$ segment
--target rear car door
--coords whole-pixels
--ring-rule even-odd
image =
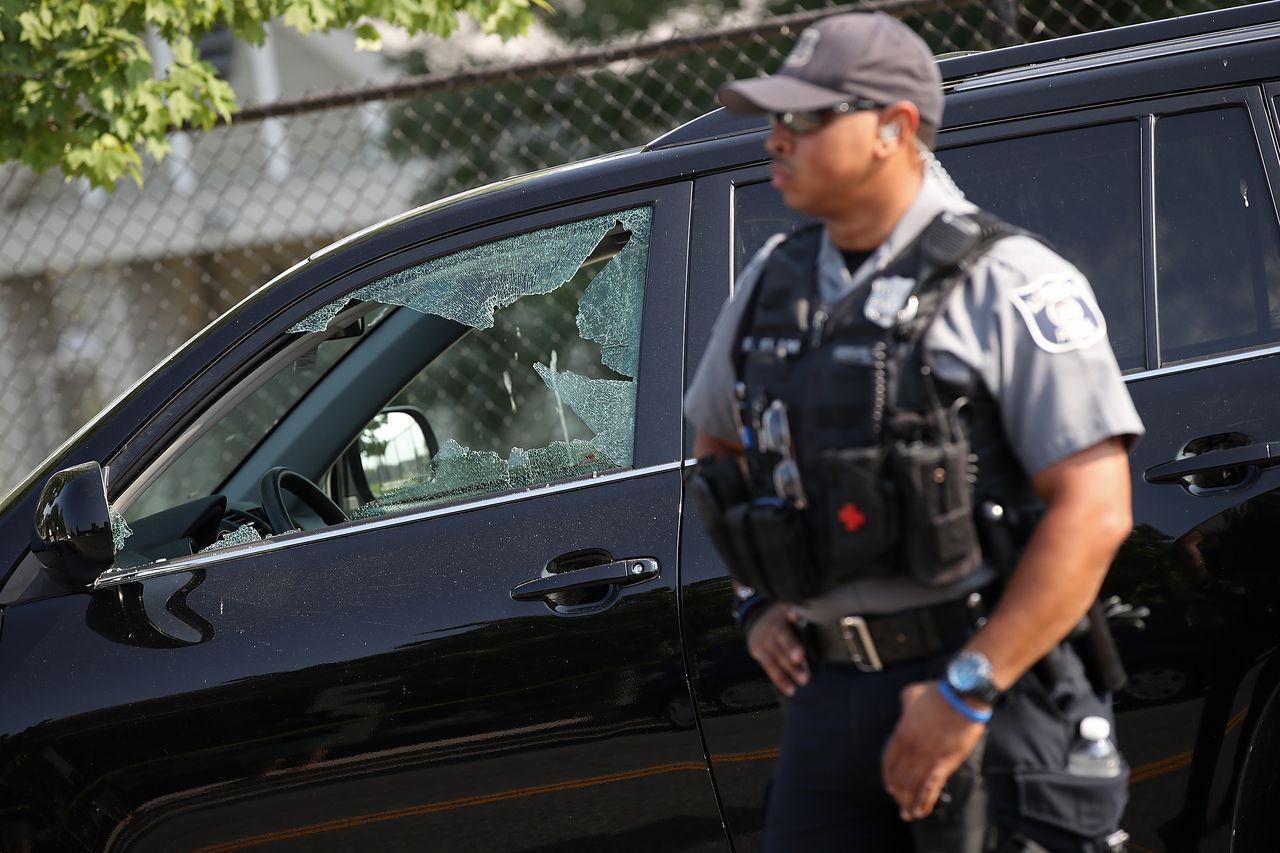
[[[365,266],[271,321],[277,337],[119,494],[118,564],[91,591],[11,602],[5,609],[0,661],[0,767],[17,808],[3,816],[7,843],[85,844],[95,849],[528,849],[715,850],[726,845],[688,694],[677,619],[677,532],[680,498],[680,359],[691,187],[683,183],[565,207],[455,236]],[[320,484],[353,519],[333,526],[315,518],[316,499],[301,503],[280,492],[287,523],[264,516],[260,488],[281,485],[280,465]]]
[[[1113,566],[1104,591],[1151,610],[1144,630],[1120,626],[1115,633],[1131,681],[1116,697],[1119,739],[1133,770],[1126,823],[1135,843],[1151,849],[1226,849],[1231,823],[1242,819],[1241,806],[1265,786],[1242,784],[1243,757],[1277,681],[1272,656],[1278,636],[1274,614],[1280,590],[1271,541],[1280,502],[1280,470],[1275,466],[1280,403],[1268,390],[1280,365],[1280,233],[1272,190],[1279,177],[1274,139],[1260,88],[1248,86],[961,131],[947,135],[940,157],[972,200],[1045,237],[1090,278],[1106,318],[1109,336],[1148,433],[1130,455],[1136,525]],[[1236,849],[1271,849],[1248,831],[1237,825]],[[1257,814],[1253,824],[1274,825],[1273,816]]]
[[[1124,624],[1115,630],[1131,683],[1116,698],[1119,740],[1134,770],[1124,826],[1148,849],[1226,849],[1233,820],[1239,849],[1271,849],[1277,839],[1266,801],[1280,783],[1280,752],[1266,733],[1280,723],[1275,656],[1280,585],[1271,542],[1280,503],[1280,404],[1268,390],[1280,362],[1280,230],[1271,188],[1280,184],[1272,125],[1280,86],[1244,87],[998,123],[943,133],[939,157],[971,201],[1043,237],[1089,277],[1105,315],[1110,341],[1148,432],[1131,455],[1136,524],[1110,572],[1104,592],[1151,611],[1143,630]],[[683,542],[690,655],[708,750],[731,830],[741,849],[756,849],[769,773],[781,726],[775,698],[729,620],[730,584],[698,525],[689,524]],[[802,220],[769,187],[764,165],[702,179],[694,196],[695,235],[732,234],[731,251],[693,259],[694,281],[723,281],[737,271],[770,234],[793,228]],[[692,366],[725,292],[690,308]]]

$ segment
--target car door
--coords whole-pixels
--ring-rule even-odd
[[[1280,496],[1280,469],[1273,467],[1272,443],[1280,432],[1280,405],[1269,392],[1280,351],[1280,230],[1270,187],[1277,186],[1276,149],[1259,88],[1209,92],[952,133],[940,157],[973,200],[1045,237],[1089,276],[1106,318],[1110,339],[1147,432],[1130,455],[1136,525],[1114,563],[1103,592],[1150,610],[1143,628],[1122,624],[1115,631],[1130,682],[1116,697],[1119,740],[1133,768],[1125,825],[1136,843],[1150,849],[1227,850],[1246,749],[1275,685],[1274,663],[1268,667],[1276,642],[1277,575],[1270,540]]]
[[[747,651],[743,635],[731,619],[732,590],[727,571],[706,534],[693,503],[687,503],[681,545],[683,611],[693,686],[708,754],[730,833],[738,851],[760,850],[767,785],[780,742],[782,719],[777,693]],[[695,188],[693,226],[696,246],[716,246],[718,251],[700,251],[691,258],[691,282],[697,283],[690,295],[688,352],[689,376],[693,374],[721,306],[730,295],[734,277],[772,234],[791,230],[809,219],[787,208],[769,184],[766,166],[757,165],[700,178]],[[762,149],[750,145],[751,155]]]
[[[680,355],[691,187],[683,183],[547,211],[405,251],[352,273],[274,320],[276,354],[244,374],[121,492],[120,564],[88,592],[24,601],[5,608],[0,657],[0,764],[10,787],[22,786],[24,813],[5,824],[16,839],[137,850],[201,849],[710,850],[727,846],[690,704],[677,620],[677,530],[680,499]],[[332,486],[341,452],[395,406],[422,415],[433,434],[434,458],[338,525],[319,524],[305,504],[282,501],[299,532],[266,528],[257,495],[269,464]],[[394,453],[384,441],[371,455]]]

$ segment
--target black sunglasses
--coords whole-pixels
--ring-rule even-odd
[[[866,99],[839,103],[832,107],[819,110],[786,112],[782,113],[771,112],[767,114],[771,128],[782,126],[794,134],[802,135],[814,132],[822,128],[831,116],[852,112],[883,109],[883,105]]]

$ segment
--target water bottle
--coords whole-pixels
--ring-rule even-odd
[[[1111,726],[1107,719],[1099,716],[1087,716],[1079,722],[1079,736],[1074,742],[1068,756],[1068,773],[1083,777],[1112,778],[1119,776],[1122,771],[1122,764],[1119,752],[1110,738]]]

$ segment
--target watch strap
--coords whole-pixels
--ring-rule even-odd
[[[993,714],[992,709],[976,709],[967,704],[948,682],[944,679],[939,679],[937,683],[940,694],[955,711],[970,721],[984,724],[990,721]]]

